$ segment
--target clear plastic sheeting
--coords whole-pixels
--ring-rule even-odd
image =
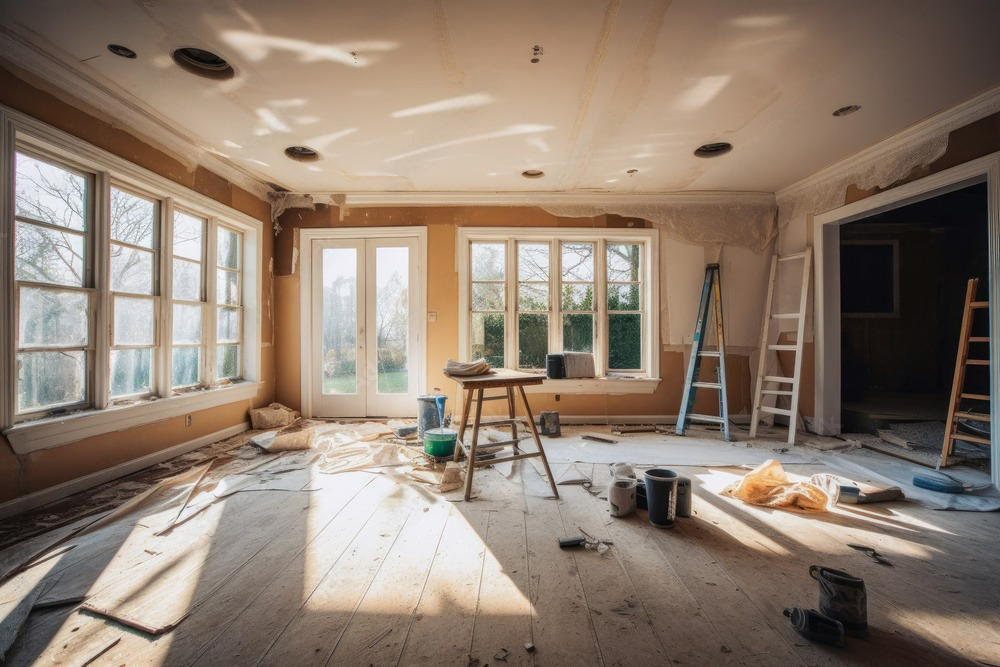
[[[738,481],[726,487],[722,493],[752,504],[776,508],[826,512],[830,499],[826,491],[809,481],[795,481],[791,479],[777,460],[769,459]]]

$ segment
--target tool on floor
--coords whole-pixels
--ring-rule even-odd
[[[876,550],[872,547],[852,543],[847,545],[851,548],[856,550],[866,555],[874,560],[877,564],[892,566],[891,562]]]
[[[802,351],[805,328],[805,317],[811,272],[812,248],[807,248],[802,252],[782,256],[777,254],[772,257],[763,321],[756,383],[750,427],[750,437],[755,438],[761,413],[785,416],[789,419],[787,443],[794,444],[799,419],[798,406],[801,381]],[[799,260],[803,262],[800,297],[797,312],[773,313],[775,281],[780,264]],[[794,351],[793,371],[791,376],[765,374],[767,359],[770,352],[778,353],[782,351]],[[771,320],[793,320],[797,322],[795,343],[771,343]],[[788,399],[789,405],[788,409],[777,407],[777,400],[782,397]],[[774,396],[775,406],[763,405],[765,397]]]
[[[815,610],[798,607],[784,609],[783,614],[790,619],[791,624],[796,631],[807,639],[837,646],[842,646],[844,642],[844,629],[842,623],[820,613]]]
[[[697,316],[691,353],[681,404],[675,431],[678,436],[683,434],[692,421],[721,425],[725,442],[731,441],[729,425],[725,367],[725,344],[721,288],[720,266],[716,263],[706,265],[704,284]],[[719,416],[692,413],[698,388],[718,391],[719,409]],[[717,343],[717,350],[705,350],[706,322],[709,316],[709,302],[713,295]],[[698,380],[702,359],[708,357],[719,359],[716,368],[717,375],[716,382]]]
[[[991,438],[958,433],[959,419],[965,419],[991,424],[990,414],[979,414],[961,410],[960,406],[963,400],[978,402],[985,402],[988,408],[991,397],[987,394],[964,392],[966,370],[968,366],[985,366],[988,370],[990,365],[989,352],[990,336],[972,336],[973,318],[976,310],[986,310],[989,317],[989,301],[975,301],[979,283],[979,278],[970,278],[967,285],[963,316],[960,332],[952,392],[946,424],[946,431],[937,468],[947,467],[956,440],[987,446],[991,446]],[[975,343],[978,349],[984,349],[986,358],[969,358],[970,348]]]

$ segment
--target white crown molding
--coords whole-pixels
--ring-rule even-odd
[[[343,194],[346,207],[431,206],[594,206],[608,208],[624,205],[680,205],[752,203],[761,204],[773,204],[775,200],[773,193],[749,192],[691,192],[652,193],[584,192],[356,192]],[[310,195],[314,201],[326,197],[330,197],[332,193],[315,193]]]
[[[207,143],[173,126],[124,91],[116,90],[73,68],[35,43],[13,32],[7,26],[0,26],[0,57],[17,67],[47,82],[72,97],[98,110],[142,139],[149,141],[191,163],[201,166],[243,189],[266,201],[272,189],[265,181],[241,166],[215,155],[200,146]]]
[[[866,164],[899,148],[931,139],[1000,111],[1000,85],[963,103],[929,117],[869,147],[830,165],[814,174],[777,191],[774,196],[778,201],[791,197],[820,184],[861,169]]]

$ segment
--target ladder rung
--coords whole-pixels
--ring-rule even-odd
[[[763,412],[771,413],[777,415],[792,416],[793,414],[791,410],[761,405],[758,409]]]
[[[526,419],[518,418],[505,418],[501,419],[494,419],[484,420],[480,422],[480,428],[490,427],[504,425],[508,426],[513,424],[526,425]]]
[[[802,252],[796,253],[777,257],[777,261],[781,262],[802,259],[808,254],[804,251]]]
[[[698,414],[690,414],[689,419],[693,421],[695,420],[700,421],[719,424],[724,424],[723,418],[718,416]]]
[[[520,439],[507,440],[490,442],[477,443],[477,454],[481,452],[493,450],[508,446],[515,446],[519,444]],[[463,447],[467,452],[471,452],[471,444],[467,444],[463,443]]]
[[[956,412],[955,415],[956,418],[960,418],[969,419],[975,421],[987,422],[991,422],[991,418],[990,415],[983,414],[979,414],[963,412]]]
[[[989,360],[979,359],[967,359],[965,363],[969,365],[984,366],[989,366],[990,362]]]
[[[984,394],[966,393],[962,393],[961,398],[984,401],[989,401],[991,396]]]
[[[721,383],[713,382],[704,382],[698,381],[692,383],[692,387],[706,389],[712,389],[721,390],[722,386]]]
[[[991,445],[992,441],[990,439],[964,434],[956,433],[952,433],[948,435],[950,440],[960,440],[980,444]]]
[[[474,397],[473,400],[476,401],[483,401],[502,400],[506,400],[509,398],[505,393],[504,395],[486,396],[481,397],[483,398]]]
[[[770,316],[774,319],[797,319],[800,317],[800,313],[774,313]]]
[[[720,352],[716,350],[710,350],[704,351],[705,350],[698,352],[698,356],[703,357],[709,357],[720,358]]]
[[[793,392],[789,390],[779,390],[765,389],[760,392],[765,395],[788,396],[792,396]]]
[[[767,346],[769,350],[773,350],[780,351],[784,350],[793,351],[798,350],[797,345],[791,344],[771,344]]]
[[[975,309],[984,308],[989,308],[989,301],[976,301],[969,304],[970,307]]]
[[[764,379],[765,382],[773,382],[785,384],[795,384],[794,378],[775,376],[765,376]]]
[[[982,337],[970,337],[969,340],[970,343],[987,343],[991,340],[987,335]]]

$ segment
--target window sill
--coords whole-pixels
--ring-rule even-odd
[[[543,385],[532,385],[524,387],[526,393],[541,394],[605,394],[609,395],[650,394],[654,393],[660,382],[660,378],[582,378],[580,379],[546,379]]]
[[[254,398],[258,390],[258,383],[244,382],[227,387],[189,392],[181,395],[149,400],[136,404],[108,408],[103,410],[92,410],[23,422],[3,431],[15,453],[20,455],[61,446],[91,437],[128,429],[192,412]]]

